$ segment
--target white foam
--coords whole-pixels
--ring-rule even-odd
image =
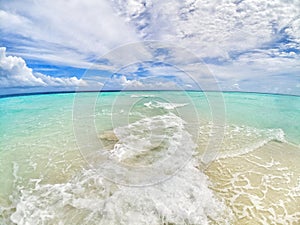
[[[225,125],[224,130],[223,137],[221,137],[223,140],[221,145],[217,151],[218,152],[214,157],[214,159],[218,159],[237,156],[248,153],[257,149],[261,147],[269,142],[273,140],[281,142],[286,142],[285,137],[285,132],[281,129],[260,129],[252,127],[247,126],[229,125]],[[215,135],[212,131],[213,125],[214,124],[210,123],[209,124],[201,126],[199,130],[199,135],[198,144],[203,146],[208,143],[209,139]]]
[[[176,108],[183,107],[189,104],[187,103],[173,103],[165,102],[153,101],[149,101],[151,102],[144,103],[144,107],[145,106],[151,109],[154,108],[162,108],[168,110],[174,110]]]
[[[298,150],[289,144],[272,141],[259,151],[254,152],[243,156],[217,161],[207,170],[210,177],[213,180],[214,188],[220,196],[224,197],[234,211],[237,220],[236,223],[241,224],[245,221],[250,221],[254,224],[299,224],[300,213],[298,209],[300,193],[300,171],[298,165],[299,157]]]
[[[143,154],[151,153],[152,158],[162,157],[173,154],[177,149],[181,148],[181,151],[189,152],[191,153],[195,147],[195,145],[191,139],[190,134],[185,129],[185,122],[179,117],[172,113],[163,115],[145,118],[123,127],[116,128],[114,131],[119,140],[115,145],[113,150],[111,152],[111,158],[115,158],[119,161],[137,156]],[[155,149],[157,151],[150,152]],[[184,143],[184,148],[182,145]]]
[[[156,96],[154,95],[132,95],[129,97],[134,98],[152,98]]]
[[[151,186],[133,187],[118,185],[107,180],[94,170],[88,170],[84,169],[68,181],[57,184],[41,184],[39,180],[31,180],[33,188],[29,189],[19,188],[19,192],[12,199],[16,210],[10,217],[12,222],[19,225],[36,224],[134,224],[140,225],[151,224],[209,224],[213,221],[223,224],[231,224],[232,214],[223,202],[217,199],[209,186],[208,177],[198,169],[198,162],[191,160],[186,162],[185,166],[166,181]],[[182,153],[187,152],[193,153],[195,146],[190,134],[185,129],[185,121],[171,112],[164,115],[142,119],[126,126],[117,128],[114,131],[119,140],[110,154],[115,159],[120,161],[132,158],[140,154],[149,153],[150,158],[163,158],[167,155],[172,155],[176,150],[180,149],[178,156]],[[157,146],[161,149],[154,151],[150,151]],[[170,159],[167,163],[174,164]]]
[[[146,224],[152,225],[168,223],[181,224],[209,224],[210,219],[225,224],[230,224],[231,215],[230,212],[223,203],[216,199],[213,193],[208,187],[208,179],[202,172],[195,168],[192,161],[181,171],[169,180],[163,183],[148,187],[133,188],[122,186],[117,186],[105,180],[92,170],[83,170],[67,183],[49,185],[51,184],[40,185],[38,182],[32,190],[22,190],[19,199],[15,199],[16,203],[16,211],[11,216],[11,221],[19,225],[32,224],[135,224],[141,225]]]
[[[298,177],[297,180],[297,185],[291,189],[289,191],[289,196],[291,196],[295,198],[299,198],[300,196],[300,177]]]

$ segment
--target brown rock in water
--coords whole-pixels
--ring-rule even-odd
[[[112,131],[105,131],[104,133],[100,135],[100,139],[104,139],[108,141],[113,141],[117,142],[118,140],[118,139],[114,132]]]
[[[113,131],[106,131],[102,133],[99,137],[100,138],[103,145],[103,147],[105,150],[109,150],[109,151],[114,149],[114,146],[118,141],[119,140]]]

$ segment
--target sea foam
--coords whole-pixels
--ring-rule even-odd
[[[20,194],[17,199],[13,199],[15,204],[16,210],[10,217],[11,221],[19,225],[32,224],[140,224],[165,224],[169,223],[178,224],[208,224],[213,221],[223,224],[229,224],[232,218],[231,211],[227,208],[223,202],[217,199],[212,191],[208,188],[209,182],[207,176],[205,175],[195,167],[196,162],[190,162],[179,172],[170,179],[162,183],[145,187],[128,187],[112,183],[103,178],[94,170],[83,170],[67,182],[58,184],[40,184],[36,181],[31,181],[35,183],[34,188],[27,190],[20,189]]]
[[[224,124],[224,131],[219,138],[222,139],[221,145],[215,151],[217,152],[212,160],[215,160],[223,158],[233,157],[245,154],[255,150],[271,141],[286,142],[285,137],[285,132],[281,129],[260,129],[243,125],[234,125]],[[209,141],[211,137],[214,137],[215,133],[212,132],[213,124],[209,123],[201,126],[200,125],[198,138],[197,140],[198,148],[202,149],[206,148]]]
[[[105,178],[99,170],[89,169],[83,169],[69,180],[65,182],[53,184],[43,184],[38,180],[31,180],[32,184],[30,189],[25,189],[18,187],[18,194],[11,197],[16,210],[10,217],[12,222],[20,225],[33,224],[133,224],[141,225],[146,224],[209,224],[213,222],[224,224],[230,224],[233,218],[230,209],[219,199],[215,195],[209,187],[209,178],[198,168],[199,162],[195,159],[185,157],[192,155],[196,146],[186,129],[184,120],[172,113],[167,114],[142,119],[123,127],[115,128],[113,139],[108,134],[101,137],[116,142],[113,149],[107,151],[112,161],[123,162],[137,166],[148,166],[168,178],[158,183],[137,187],[133,187],[119,184],[117,179],[112,182]],[[171,167],[177,163],[178,167],[171,173],[166,173],[167,168]],[[16,167],[15,175],[17,179],[18,172]],[[119,172],[112,169],[111,172]],[[138,179],[132,177],[127,179]]]
[[[162,108],[168,110],[174,110],[174,109],[188,105],[188,103],[177,103],[165,102],[155,101],[152,101],[144,103],[144,106],[148,107],[149,109],[158,108]]]

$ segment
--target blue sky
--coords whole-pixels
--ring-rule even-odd
[[[224,0],[152,1],[148,0],[126,1],[99,1],[95,0],[83,1],[60,1],[40,0],[8,1],[0,0],[0,94],[25,92],[81,89],[85,90],[116,89],[198,89],[213,89],[217,88],[229,91],[251,91],[293,94],[300,95],[300,2],[296,0],[285,1],[281,0],[266,1],[256,0]],[[152,44],[148,41],[154,41],[160,44]]]

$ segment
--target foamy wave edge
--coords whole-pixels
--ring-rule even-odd
[[[212,221],[228,225],[233,217],[231,211],[226,207],[225,203],[215,197],[213,191],[208,188],[209,184],[207,176],[196,168],[192,162],[181,171],[167,181],[161,184],[147,187],[137,188],[116,185],[104,179],[97,173],[93,170],[83,170],[66,183],[54,184],[40,184],[40,180],[31,180],[34,184],[34,188],[27,190],[18,189],[21,194],[18,199],[14,199],[16,211],[12,214],[10,218],[12,222],[19,225],[32,224],[142,224],[166,224],[170,223],[175,224],[208,224]]]

